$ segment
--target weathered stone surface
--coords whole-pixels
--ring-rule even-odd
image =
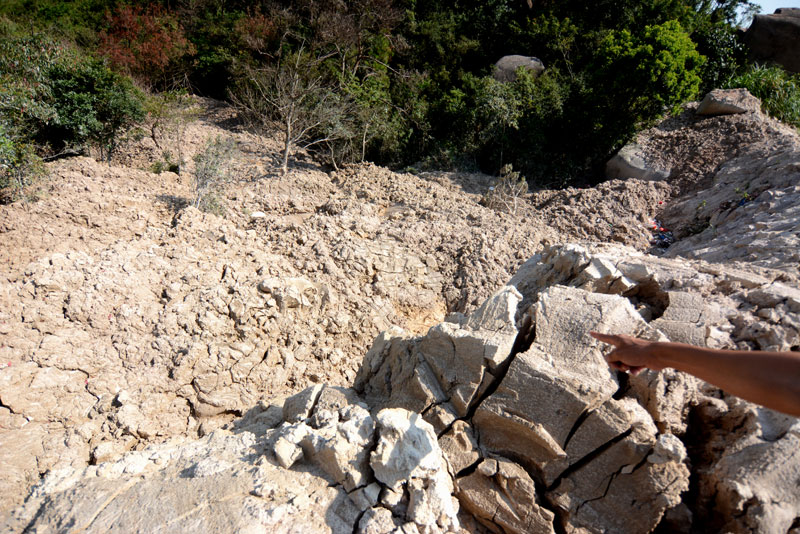
[[[588,293],[582,290],[557,286],[542,292],[535,306],[536,337],[534,344],[527,352],[517,355],[498,389],[480,405],[473,419],[482,445],[493,452],[515,458],[524,458],[528,468],[540,473],[549,485],[569,463],[564,448],[581,418],[608,401],[619,388],[596,345],[586,333],[594,329],[624,332],[644,332],[648,327],[626,299],[617,296]]]
[[[750,94],[748,89],[715,89],[706,94],[695,112],[699,115],[721,115],[734,114],[759,111],[761,103],[757,98]]]
[[[301,446],[302,441],[311,433],[311,429],[303,423],[292,425],[288,425],[284,426],[280,429],[279,436],[275,441],[273,447],[273,452],[278,463],[285,468],[289,468],[302,457],[304,452]]]
[[[451,476],[455,477],[460,472],[475,464],[480,458],[477,440],[471,427],[465,421],[457,420],[452,425],[447,432],[439,438],[439,444],[446,459]]]
[[[800,420],[769,410],[738,401],[720,402],[715,399],[706,399],[705,408],[701,413],[706,447],[702,468],[699,472],[699,499],[697,513],[714,530],[729,532],[758,532],[774,533],[790,531],[800,513],[800,495],[797,490],[800,484]]]
[[[568,532],[644,532],[661,520],[659,531],[741,532],[798,529],[787,521],[798,515],[792,488],[797,486],[793,424],[670,369],[631,377],[604,368],[597,346],[579,336],[583,320],[610,302],[630,303],[622,316],[641,333],[714,347],[787,350],[800,344],[797,208],[798,135],[759,113],[699,117],[690,103],[684,111],[636,137],[644,161],[654,169],[671,169],[669,181],[614,180],[589,188],[537,191],[521,202],[517,214],[498,214],[477,204],[489,178],[455,173],[398,174],[366,164],[330,174],[308,168],[277,180],[248,179],[229,184],[225,219],[162,199],[190,193],[176,175],[156,175],[79,158],[50,165],[52,194],[38,202],[4,205],[0,213],[4,275],[0,280],[0,477],[0,531],[57,531],[69,522],[89,530],[194,530],[247,531],[357,531],[359,518],[391,515],[391,529],[408,534],[444,532],[454,509],[447,483],[453,476],[474,482],[482,494],[462,492],[462,524],[467,531],[531,529],[530,511]],[[383,408],[405,407],[433,426],[443,458],[436,472],[404,479],[395,491],[376,479],[368,461],[380,438],[369,421]],[[504,460],[488,447],[510,448],[475,422],[490,415],[499,426],[519,427],[507,440],[549,440],[556,458],[543,463],[523,450]],[[530,388],[513,384],[531,375],[553,393],[532,409],[513,395]],[[653,218],[675,231],[678,242],[647,255]],[[233,133],[249,151],[237,164],[256,161],[264,146],[244,133]],[[393,324],[402,325],[376,340],[355,381],[360,398],[340,385],[351,384],[368,345]],[[326,385],[286,406],[282,399],[313,384]],[[697,484],[676,505],[690,464]],[[499,290],[523,259],[537,253],[513,278],[514,289]],[[218,126],[187,143],[187,158]],[[618,503],[636,504],[637,521],[618,522],[632,514]],[[570,411],[569,426],[557,424],[556,410]],[[469,499],[485,527],[463,511]],[[552,243],[581,242],[540,248],[544,236]],[[591,242],[627,243],[639,250]],[[578,305],[562,297],[583,293]],[[445,325],[424,333],[448,313]],[[30,487],[45,478],[21,507]]]
[[[476,410],[469,420],[445,424],[439,441],[453,472],[476,473],[476,463],[485,453],[511,457],[550,488],[548,498],[571,532],[593,531],[648,532],[677,504],[689,481],[685,447],[676,436],[687,432],[689,408],[696,402],[699,380],[670,369],[657,372],[648,371],[619,383],[604,361],[596,343],[586,333],[592,329],[725,347],[733,346],[737,309],[752,302],[787,307],[790,301],[784,288],[761,277],[734,269],[646,256],[620,247],[567,245],[548,248],[525,264],[511,281],[523,297],[518,307],[532,307],[524,314],[535,334],[527,351],[512,355],[510,366],[486,381],[488,366],[462,367],[449,373],[460,373],[458,380],[479,383],[488,396],[471,393]],[[381,346],[404,343],[398,361],[425,346],[424,356],[431,369],[450,369],[456,360],[452,332],[479,324],[464,317],[433,329],[419,341],[385,338]],[[618,508],[618,498],[635,500],[646,517],[627,525],[619,521],[625,512]],[[385,366],[373,377],[363,374],[366,384],[386,384]],[[402,382],[392,380],[391,396],[402,400]],[[666,520],[676,524],[685,515],[675,511]],[[471,426],[475,426],[476,446],[468,433]],[[755,340],[759,333],[737,330]],[[448,387],[447,376],[435,375]],[[791,326],[784,324],[782,332],[791,332]],[[428,414],[445,403],[427,409]],[[462,506],[468,507],[461,493]]]
[[[587,467],[583,466],[563,477],[555,488],[548,496],[552,503],[561,510],[567,525],[567,532],[601,532],[606,531],[640,533],[649,533],[658,524],[665,511],[679,503],[681,493],[689,488],[689,469],[677,459],[681,456],[671,457],[664,463],[662,455],[655,457],[656,462],[648,461],[656,441],[651,423],[643,425],[634,424],[629,431],[610,441],[608,446],[598,449],[596,455]],[[636,508],[637,514],[625,512]]]
[[[24,507],[17,510],[1,528],[7,532],[57,532],[78,529],[88,533],[113,531],[182,532],[201,530],[207,532],[268,532],[285,533],[310,532],[351,532],[358,517],[358,511],[341,489],[331,487],[326,479],[312,472],[288,471],[266,462],[256,462],[262,452],[266,436],[257,428],[235,433],[218,431],[198,441],[177,445],[162,445],[126,455],[116,462],[80,469],[68,469],[53,472],[36,488]]]
[[[510,55],[503,57],[496,62],[493,75],[496,80],[503,82],[512,82],[516,80],[516,70],[521,67],[533,74],[536,78],[545,68],[541,60],[535,57],[518,55]]]
[[[488,386],[492,377],[505,365],[517,336],[515,313],[521,297],[518,291],[512,287],[505,287],[490,298],[460,324],[445,322],[432,327],[426,336],[414,342],[399,337],[391,339],[385,334],[378,338],[369,353],[356,381],[356,389],[362,392],[368,402],[382,406],[398,406],[424,413],[433,405],[447,402],[458,416],[465,416],[471,404]],[[430,419],[443,415],[442,410],[430,410]]]
[[[761,62],[775,62],[792,72],[800,72],[800,17],[796,15],[796,10],[781,8],[773,14],[755,14],[751,24],[744,34],[743,38],[749,49],[751,58]]]
[[[508,286],[494,295],[468,317],[463,326],[445,323],[434,326],[418,345],[419,352],[431,368],[453,407],[460,416],[466,415],[471,403],[484,391],[489,379],[506,363],[517,336],[515,321],[515,312],[521,296],[514,287]]]
[[[690,375],[670,369],[666,369],[659,372],[646,370],[638,375],[629,378],[629,395],[636,398],[652,417],[660,432],[683,434],[687,427],[687,419],[690,408],[695,402],[701,381]]]
[[[376,415],[379,437],[377,446],[370,456],[370,464],[377,479],[395,492],[405,486],[409,496],[406,518],[422,527],[424,532],[437,528],[447,531],[459,528],[458,516],[458,506],[453,495],[453,483],[446,470],[446,465],[432,427],[417,414],[399,408],[382,410]]]
[[[714,185],[671,204],[664,215],[665,225],[676,221],[687,221],[683,228],[676,230],[679,240],[667,250],[666,257],[685,257],[719,263],[743,262],[748,265],[782,270],[795,277],[800,273],[800,238],[797,231],[800,227],[800,184],[800,168],[796,165],[800,157],[800,140],[789,137],[782,144],[743,150],[739,156],[724,163],[715,174]]]
[[[396,530],[400,525],[394,518],[389,510],[382,508],[374,508],[368,510],[361,518],[358,525],[358,532],[365,534],[390,534]]]
[[[357,405],[350,405],[342,408],[327,421],[327,425],[309,433],[303,440],[303,447],[309,457],[338,483],[343,485],[348,492],[371,482],[372,473],[369,468],[369,450],[374,438],[375,423],[367,410]]]
[[[380,440],[376,449],[371,455],[370,464],[378,480],[393,489],[397,489],[399,484],[413,477],[424,477],[437,471],[441,466],[441,452],[431,426],[418,415],[402,409],[384,409],[376,417],[380,434]]]
[[[322,384],[318,384],[305,389],[301,392],[286,399],[283,408],[283,419],[289,423],[294,423],[305,420],[310,416],[312,408],[314,407],[323,388]]]
[[[520,466],[503,458],[484,459],[475,472],[456,480],[457,494],[463,506],[469,511],[484,525],[494,532],[500,532],[518,534],[546,534],[555,532],[553,527],[554,513],[539,505],[536,499],[537,492],[534,482]]]
[[[360,510],[365,510],[374,507],[378,504],[381,491],[381,487],[379,483],[373,482],[366,486],[358,488],[347,494]]]
[[[670,175],[670,169],[665,169],[659,168],[647,162],[639,146],[635,144],[626,145],[614,156],[606,163],[606,178],[611,179],[627,179],[631,178],[643,180],[666,180]]]
[[[379,335],[365,357],[364,362],[356,378],[355,387],[373,407],[398,406],[422,413],[436,403],[444,402],[447,398],[430,367],[416,351],[416,343],[411,340],[403,330],[393,329]]]

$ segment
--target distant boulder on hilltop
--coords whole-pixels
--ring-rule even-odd
[[[536,57],[519,55],[509,55],[503,57],[496,62],[493,75],[495,79],[501,82],[512,82],[516,80],[516,72],[519,67],[523,67],[532,73],[535,77],[542,73],[545,68],[543,62]]]
[[[778,63],[790,72],[800,72],[800,8],[780,8],[770,15],[755,15],[752,23],[744,35],[744,40],[750,50],[751,59],[758,61],[766,61]]]

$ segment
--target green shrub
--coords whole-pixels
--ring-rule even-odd
[[[627,30],[610,32],[601,43],[597,59],[594,84],[594,92],[600,102],[607,106],[606,111],[612,111],[631,123],[621,125],[625,127],[648,124],[668,110],[676,111],[680,105],[697,94],[701,80],[699,75],[703,60],[692,41],[677,21],[669,21],[660,25],[646,26],[641,34],[636,35]]]
[[[0,39],[0,187],[10,192],[5,200],[18,198],[26,187],[45,174],[43,163],[37,152],[36,138],[42,126],[50,123],[56,118],[56,111],[52,103],[52,93],[47,74],[55,63],[64,59],[64,49],[41,36],[31,36],[23,38]]]
[[[635,34],[627,30],[609,31],[600,42],[593,62],[574,85],[566,110],[565,128],[561,131],[562,153],[569,154],[577,168],[593,168],[598,176],[603,164],[612,153],[628,142],[637,130],[647,127],[669,111],[677,111],[682,103],[696,96],[701,81],[700,72],[703,60],[688,35],[676,21],[668,21],[663,24],[647,26]],[[589,165],[580,163],[580,154],[570,147],[578,148]]]
[[[692,35],[693,40],[697,43],[697,51],[707,59],[702,69],[702,79],[701,92],[707,92],[713,89],[726,86],[730,79],[740,73],[746,64],[746,48],[737,36],[736,29],[724,24],[716,24],[701,29]]]
[[[66,60],[67,55],[63,47],[40,35],[28,36],[29,37],[4,39],[0,40],[0,112],[7,122],[15,127],[38,129],[38,125],[48,123],[57,115],[53,105],[49,74],[55,65]]]
[[[160,174],[163,172],[172,172],[180,175],[181,164],[177,161],[169,150],[164,150],[162,153],[162,158],[154,162],[150,167],[150,171],[155,174]]]
[[[479,117],[478,134],[481,146],[477,160],[483,168],[498,169],[510,162],[529,177],[538,181],[547,170],[547,155],[553,148],[550,137],[553,131],[553,124],[560,121],[569,88],[561,78],[558,70],[554,68],[537,77],[521,67],[514,82],[506,83],[500,82],[489,76],[482,78],[475,110]]]
[[[55,152],[80,149],[90,144],[98,146],[106,157],[110,158],[122,135],[137,121],[143,118],[141,95],[128,78],[113,72],[101,61],[83,56],[60,45],[41,35],[36,35],[4,40],[0,45],[0,116],[5,122],[7,130],[14,133],[18,142],[34,145],[41,155],[51,155]]]
[[[761,100],[763,110],[771,116],[787,124],[800,128],[800,75],[788,73],[780,67],[755,65],[742,74],[733,78],[728,82],[727,87],[732,88],[744,87],[752,94]]]
[[[91,143],[99,147],[104,158],[109,161],[123,134],[138,121],[144,118],[143,97],[140,91],[134,87],[130,79],[114,72],[102,61],[90,58],[75,58],[74,62],[60,62],[53,66],[49,73],[53,102],[56,113],[54,121],[56,141],[69,145],[80,145]]]
[[[14,133],[0,121],[0,189],[8,191],[9,195],[4,194],[2,200],[15,200],[24,192],[25,188],[33,183],[46,173],[41,159],[36,153],[32,145]]]

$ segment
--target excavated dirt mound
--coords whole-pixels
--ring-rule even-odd
[[[239,144],[233,180],[222,191],[225,216],[208,215],[188,206],[192,193],[189,176],[117,166],[122,160],[147,168],[146,155],[157,156],[146,139],[110,166],[85,157],[54,162],[40,201],[2,206],[0,210],[1,254],[5,267],[0,286],[0,455],[3,465],[4,510],[14,506],[41,474],[59,467],[100,462],[170,437],[203,434],[245,412],[261,399],[289,395],[312,383],[349,384],[374,336],[394,323],[420,333],[452,311],[468,312],[506,281],[521,263],[559,234],[541,222],[529,205],[512,215],[479,205],[493,179],[483,176],[397,174],[371,165],[354,166],[329,175],[306,160],[284,178],[269,173],[269,143],[246,133],[222,130],[219,124],[230,119],[230,110],[216,106],[187,130],[184,152],[188,161],[207,139],[228,134]]]

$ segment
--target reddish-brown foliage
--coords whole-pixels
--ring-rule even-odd
[[[121,5],[113,14],[107,13],[109,29],[101,33],[99,51],[109,59],[115,67],[129,74],[140,82],[149,86],[169,84],[174,73],[169,71],[175,60],[194,53],[194,46],[186,37],[183,29],[175,16],[165,11],[161,6],[151,5],[144,9],[139,6]]]
[[[235,30],[237,35],[246,47],[252,51],[261,54],[267,54],[270,47],[275,41],[278,35],[278,31],[277,26],[272,18],[265,16],[259,9],[238,20],[235,25]]]

